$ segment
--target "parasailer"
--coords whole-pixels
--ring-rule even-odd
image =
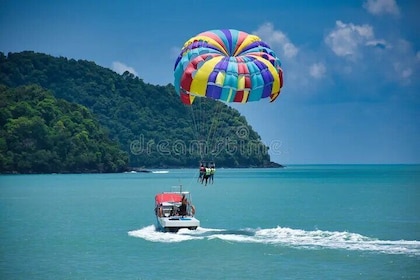
[[[198,181],[202,182],[203,180],[203,178],[205,174],[205,170],[206,170],[203,163],[201,163],[200,166],[199,170],[199,174]]]
[[[279,95],[283,84],[283,73],[280,60],[272,49],[256,35],[233,29],[223,29],[203,32],[186,41],[175,63],[174,70],[174,86],[182,102],[191,108],[192,116],[199,144],[205,141],[205,145],[200,145],[201,160],[203,160],[203,153],[219,147],[217,143],[209,144],[216,133],[215,127],[219,124],[214,119],[220,116],[221,112],[215,113],[211,122],[207,119],[208,117],[201,113],[194,114],[193,109],[196,99],[207,98],[228,103],[232,102],[243,103],[267,99],[271,102],[275,101]],[[205,171],[202,165],[198,176],[202,183],[213,182],[215,167],[208,167]],[[201,106],[197,106],[198,110],[201,110]],[[202,123],[198,124],[201,119]]]
[[[214,175],[216,170],[215,168],[215,164],[213,163],[211,163],[210,168],[210,175],[209,180],[212,185],[214,181]]]

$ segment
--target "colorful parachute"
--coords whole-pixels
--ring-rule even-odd
[[[201,33],[186,42],[175,64],[174,71],[174,85],[184,104],[192,104],[195,97],[204,97],[221,100],[227,102],[238,102],[245,103],[249,101],[257,101],[263,98],[269,98],[271,103],[277,98],[283,85],[281,62],[271,48],[257,36],[233,29],[224,30],[213,30]]]

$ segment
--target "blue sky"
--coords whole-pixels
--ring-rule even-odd
[[[5,53],[29,50],[70,58],[88,60],[121,73],[127,69],[149,83],[165,85],[173,82],[173,67],[176,58],[185,41],[196,34],[211,29],[232,28],[259,35],[280,57],[284,71],[285,83],[280,97],[272,104],[264,101],[233,106],[243,114],[269,147],[272,160],[284,164],[385,163],[420,163],[420,19],[420,4],[414,0],[309,1],[255,0],[230,1],[166,0],[142,1],[91,1],[87,0],[61,1],[0,0],[0,51]]]

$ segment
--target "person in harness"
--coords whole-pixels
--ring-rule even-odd
[[[206,172],[206,168],[205,168],[203,163],[201,163],[199,170],[199,175],[198,179],[202,184],[204,177],[204,176]]]
[[[206,186],[211,175],[211,169],[208,165],[207,163],[205,170],[205,171],[202,182],[203,184],[203,180],[205,182],[205,186]]]
[[[214,175],[216,170],[215,169],[215,165],[216,164],[212,163],[210,169],[210,174],[209,181],[212,185],[214,181]]]

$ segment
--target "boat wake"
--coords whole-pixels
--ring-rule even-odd
[[[151,225],[140,229],[127,232],[131,236],[141,238],[148,241],[153,242],[172,243],[193,240],[207,240],[218,239],[231,242],[246,243],[259,243],[296,248],[309,249],[335,249],[365,251],[369,251],[387,254],[400,254],[420,256],[420,241],[415,241],[399,240],[395,241],[387,240],[381,240],[365,236],[355,233],[345,232],[325,231],[319,230],[309,231],[280,227],[268,229],[250,229],[232,230],[204,228],[200,227],[195,230],[182,229],[177,233],[167,233],[156,231],[155,226]]]

